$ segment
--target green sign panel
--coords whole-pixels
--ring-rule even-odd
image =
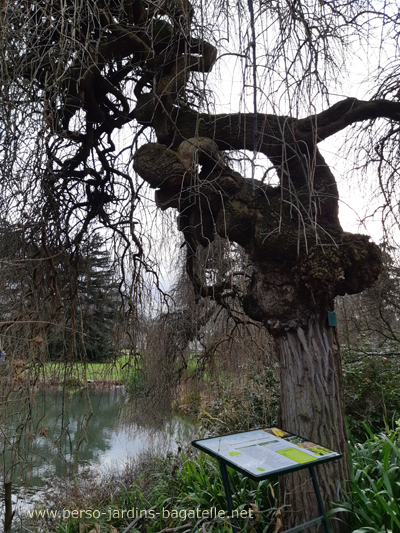
[[[337,317],[335,312],[328,312],[328,322],[329,326],[333,327],[337,327]]]

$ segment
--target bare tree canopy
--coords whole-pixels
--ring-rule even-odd
[[[399,13],[395,3],[326,0],[224,2],[204,3],[200,0],[95,0],[1,1],[1,159],[2,215],[28,236],[40,235],[42,244],[55,241],[66,248],[79,245],[84,235],[98,223],[114,231],[127,246],[132,243],[135,261],[145,262],[145,235],[141,220],[149,206],[143,181],[156,190],[155,201],[160,209],[176,208],[185,242],[187,269],[198,298],[210,296],[225,306],[228,297],[237,297],[249,318],[262,322],[275,337],[281,370],[281,422],[284,428],[345,453],[346,445],[342,402],[340,356],[335,330],[327,325],[327,312],[334,309],[334,296],[357,293],[372,285],[381,272],[380,249],[365,236],[343,232],[338,217],[339,200],[336,180],[317,144],[352,126],[360,160],[377,176],[383,197],[382,212],[396,222],[398,216],[397,195],[400,120],[398,39]],[[199,261],[200,252],[210,246],[216,235],[242,246],[251,263],[240,288],[232,271],[214,283]],[[254,109],[221,114],[215,106],[211,89],[219,87],[212,74],[229,57],[242,64],[244,92],[250,88]],[[368,86],[369,99],[338,98],[340,74],[357,48],[362,61],[373,55],[377,66]],[[325,501],[338,499],[347,468],[344,462],[326,467],[321,477]],[[299,494],[296,479],[289,483],[291,510],[287,523],[294,523],[296,513],[307,518],[315,507],[305,489]],[[250,179],[248,165],[240,168],[234,160],[249,160],[248,151],[265,155],[271,167],[262,178]],[[270,171],[276,172],[273,184],[265,178]]]

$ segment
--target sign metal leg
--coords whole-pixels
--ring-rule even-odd
[[[238,525],[236,520],[233,516],[233,503],[230,488],[228,476],[226,466],[224,462],[218,460],[220,467],[224,488],[227,500],[228,512],[230,519],[233,533],[239,533]]]
[[[317,498],[318,508],[320,513],[321,519],[322,524],[323,522],[324,528],[326,533],[331,533],[330,527],[329,524],[324,507],[322,499],[317,480],[314,468],[313,466],[309,466],[309,469],[311,476],[314,488],[315,493]]]

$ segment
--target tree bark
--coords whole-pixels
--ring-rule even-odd
[[[327,312],[315,311],[309,318],[307,328],[299,327],[276,338],[277,351],[280,363],[281,400],[280,407],[280,427],[325,447],[344,454],[341,459],[327,463],[316,468],[317,477],[325,509],[331,508],[333,501],[340,501],[341,491],[347,488],[343,485],[349,478],[347,446],[343,404],[342,375],[340,352],[336,329],[328,325]],[[281,478],[281,502],[284,506],[285,528],[293,527],[319,516],[317,501],[308,470],[304,469]],[[343,532],[343,524],[333,523],[333,531]],[[310,533],[317,530],[309,528]]]

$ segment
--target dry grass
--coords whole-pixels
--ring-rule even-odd
[[[158,467],[151,455],[142,454],[140,457],[126,461],[123,466],[88,472],[74,479],[58,477],[51,479],[41,493],[36,505],[37,508],[61,512],[65,509],[71,510],[102,509],[109,507],[124,492],[129,491],[131,485],[135,484],[144,492],[149,490],[149,482],[144,483],[144,479],[149,480]],[[54,532],[58,530],[59,518],[31,518],[28,523],[24,518],[24,526],[32,527],[36,531]]]

